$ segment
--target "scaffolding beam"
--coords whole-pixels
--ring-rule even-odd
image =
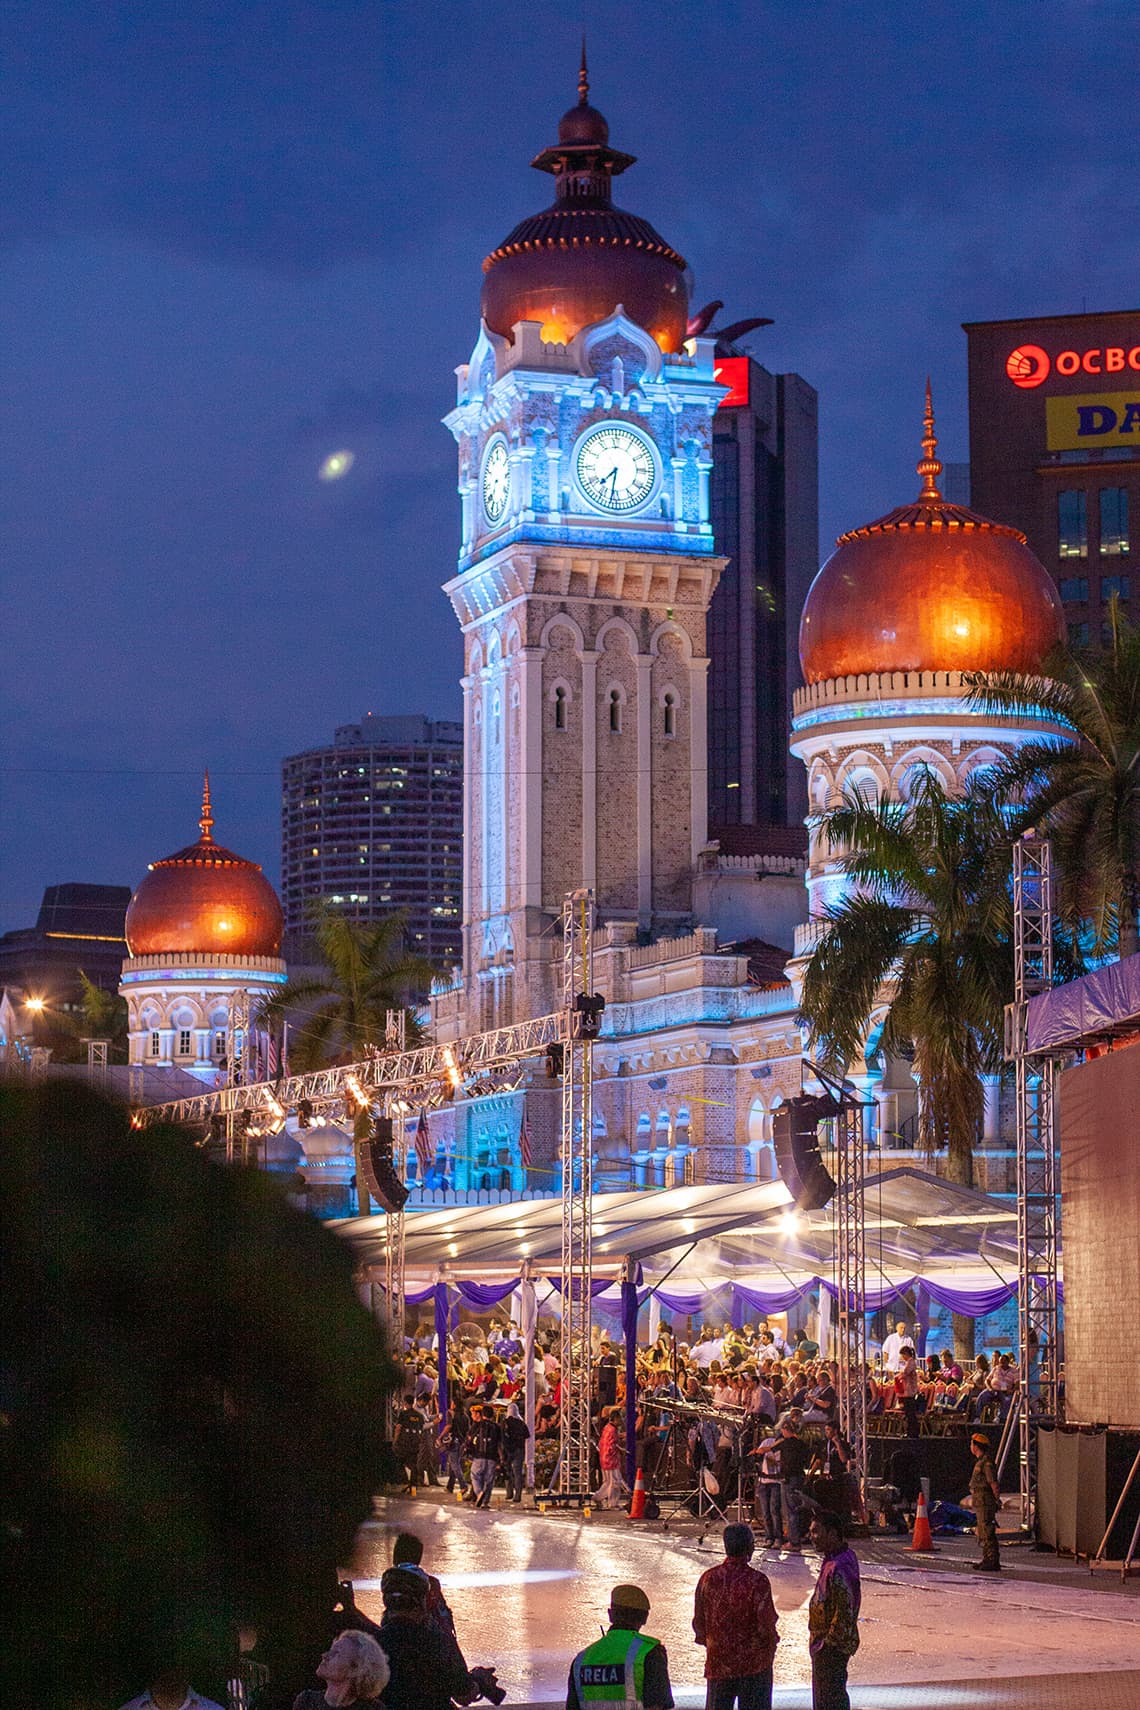
[[[1013,1004],[1007,1014],[1007,1039],[1015,1068],[1018,1247],[1018,1349],[1021,1405],[1019,1415],[1021,1529],[1030,1534],[1035,1529],[1037,1484],[1037,1432],[1057,1421],[1058,1327],[1058,1221],[1055,1122],[1057,1062],[1053,1057],[1031,1059],[1028,1052],[1027,1023],[1029,999],[1053,984],[1053,868],[1050,842],[1029,831],[1013,845],[1015,987]]]
[[[417,1102],[430,1109],[450,1101],[466,1082],[514,1065],[521,1058],[543,1054],[551,1044],[566,1043],[569,1022],[566,1011],[560,1010],[543,1017],[462,1039],[451,1045],[427,1046],[409,1051],[384,1051],[359,1062],[269,1081],[231,1084],[216,1091],[158,1105],[136,1107],[132,1117],[137,1128],[161,1122],[206,1124],[211,1116],[244,1110],[264,1112],[271,1098],[289,1110],[305,1100],[317,1105],[342,1101],[349,1095],[348,1081],[354,1078],[371,1098],[380,1094],[415,1095]]]
[[[843,1097],[841,1110],[835,1120],[835,1192],[833,1203],[836,1250],[838,1373],[839,1426],[852,1451],[852,1469],[862,1490],[866,1479],[866,1270],[864,1185],[866,1159],[863,1104]]]
[[[593,997],[594,895],[586,889],[568,894],[563,913],[563,995],[566,1037],[563,1054],[561,1113],[562,1259],[562,1307],[560,1337],[560,1448],[557,1491],[567,1498],[586,1498],[590,1488],[592,1273],[592,1155],[593,1133],[592,1086],[593,1029],[590,1014],[580,1000]]]

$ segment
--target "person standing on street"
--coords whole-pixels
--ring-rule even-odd
[[[860,1644],[858,1625],[861,1596],[859,1564],[853,1550],[846,1544],[844,1522],[835,1514],[821,1509],[812,1519],[811,1538],[823,1559],[808,1610],[809,1647],[812,1667],[812,1710],[850,1710],[847,1682],[848,1663]]]
[[[750,1566],[755,1544],[752,1528],[742,1524],[729,1524],[722,1533],[726,1560],[703,1573],[696,1586],[693,1626],[696,1643],[706,1648],[705,1675],[708,1685],[707,1710],[771,1710],[774,1660],[778,1641],[777,1618],[769,1580],[763,1572]]]
[[[640,1633],[650,1611],[649,1597],[639,1586],[624,1584],[613,1587],[610,1598],[609,1616],[610,1626],[603,1637],[578,1654],[570,1667],[565,1710],[585,1710],[588,1705],[614,1706],[626,1710],[673,1710],[674,1700],[669,1679],[667,1653],[660,1641]]]
[[[506,1416],[501,1427],[503,1436],[503,1452],[506,1471],[506,1500],[510,1503],[521,1503],[525,1479],[526,1444],[530,1436],[530,1429],[522,1417],[517,1403],[513,1401],[508,1406]]]
[[[502,1433],[490,1407],[483,1405],[472,1409],[472,1425],[467,1445],[471,1456],[471,1482],[475,1497],[474,1507],[489,1509],[497,1470],[497,1466],[502,1443]]]
[[[1000,1506],[1000,1487],[988,1437],[982,1431],[971,1435],[970,1444],[974,1460],[968,1499],[974,1509],[978,1542],[982,1552],[980,1561],[971,1564],[975,1571],[1000,1572],[1001,1568],[996,1528],[996,1516]]]
[[[784,1417],[776,1433],[762,1442],[760,1446],[762,1453],[776,1455],[780,1468],[780,1494],[784,1523],[787,1533],[787,1547],[791,1550],[799,1550],[802,1541],[800,1528],[805,1476],[810,1457],[810,1449],[806,1440],[800,1433],[796,1419],[790,1414]]]

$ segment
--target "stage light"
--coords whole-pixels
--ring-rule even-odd
[[[345,1087],[348,1093],[358,1109],[364,1109],[369,1106],[370,1100],[356,1075],[352,1073],[346,1077]]]
[[[789,1211],[782,1214],[778,1221],[780,1232],[787,1236],[796,1235],[800,1230],[800,1218],[793,1212]]]
[[[452,1046],[445,1046],[442,1053],[447,1079],[453,1091],[458,1091],[462,1083],[462,1077]]]
[[[43,1012],[46,1006],[46,999],[40,996],[30,997],[25,1000],[24,1007],[34,1014],[39,1014]]]

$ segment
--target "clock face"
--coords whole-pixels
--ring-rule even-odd
[[[489,523],[496,524],[504,515],[507,505],[510,482],[510,466],[506,443],[499,437],[492,442],[484,458],[482,477],[482,496],[484,512]]]
[[[628,428],[604,424],[588,432],[579,445],[576,461],[577,478],[582,491],[593,504],[605,510],[618,513],[634,510],[649,498],[655,485],[656,473],[654,455],[648,442]]]

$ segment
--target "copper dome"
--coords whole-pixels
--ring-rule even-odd
[[[799,651],[805,681],[810,684],[848,676],[905,670],[1033,672],[1063,636],[1063,610],[1054,584],[1018,530],[991,521],[943,499],[936,482],[940,472],[928,384],[923,458],[917,466],[924,483],[918,499],[863,527],[845,533],[809,588],[800,624]]]
[[[633,164],[635,158],[610,147],[608,126],[602,114],[588,103],[588,79],[583,55],[578,104],[559,121],[559,142],[541,153],[531,164],[554,175],[557,195],[551,208],[523,220],[485,260],[481,308],[484,321],[495,332],[509,339],[518,320],[538,321],[548,342],[568,343],[582,327],[607,318],[621,305],[630,319],[650,333],[665,352],[679,352],[687,335],[688,297],[684,260],[647,222],[612,205],[612,179]]]
[[[204,789],[199,841],[153,864],[134,893],[126,914],[125,935],[131,957],[187,953],[213,955],[220,953],[276,958],[279,954],[283,928],[282,912],[276,893],[259,866],[214,843],[213,836],[208,776]]]

